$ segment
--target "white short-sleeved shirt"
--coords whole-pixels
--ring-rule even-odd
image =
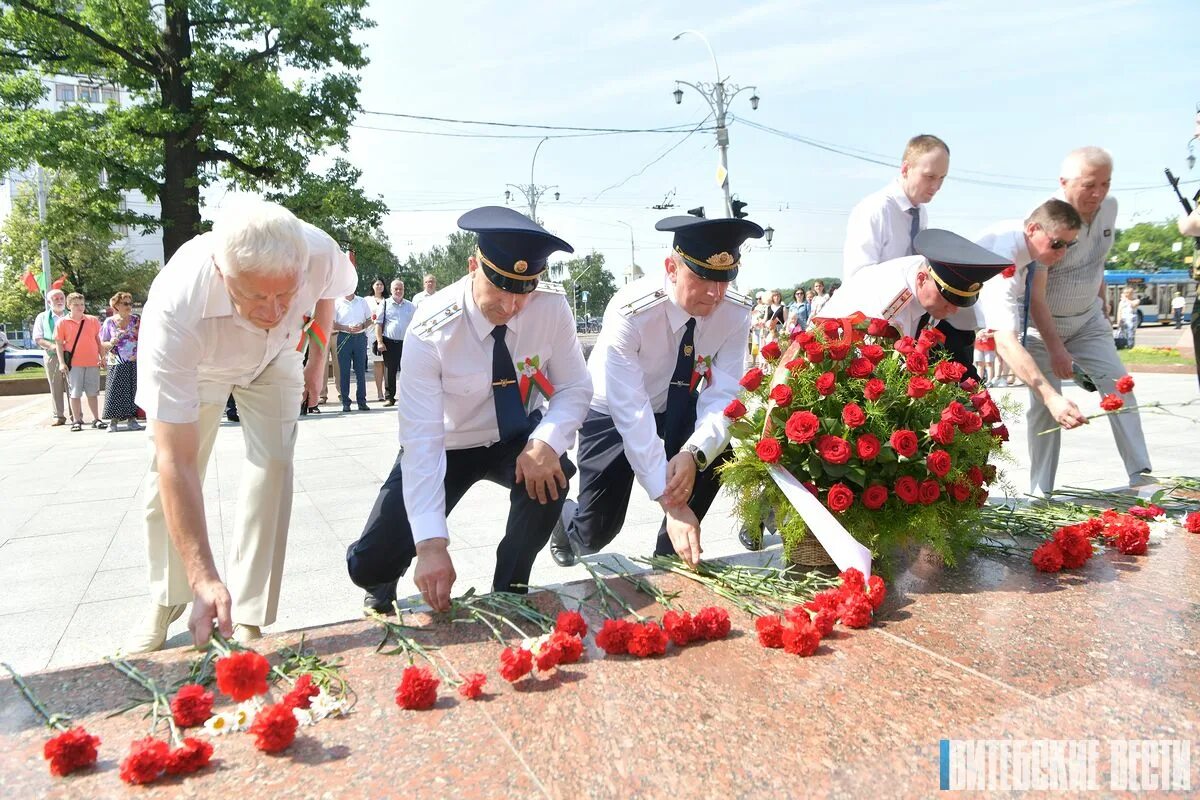
[[[912,255],[911,226],[913,205],[901,188],[900,179],[896,178],[881,189],[867,196],[854,207],[849,216],[843,253],[844,281],[866,266]],[[919,230],[924,230],[928,224],[928,215],[924,207],[918,207]]]
[[[279,354],[297,348],[305,314],[311,314],[318,300],[339,298],[354,291],[358,278],[353,266],[331,237],[313,226],[302,223],[310,254],[297,291],[282,321],[269,331],[260,329],[238,315],[214,261],[215,238],[210,232],[193,238],[177,251],[153,281],[143,312],[139,338],[137,403],[151,419],[174,423],[197,422],[200,403],[225,404],[230,385],[248,386]]]
[[[372,310],[366,298],[356,296],[348,300],[343,297],[336,299],[334,320],[337,324],[347,327],[369,324],[372,320]]]
[[[414,305],[419,307],[425,300],[430,298],[437,294],[437,292],[430,292],[422,291],[413,296],[412,301],[411,301]]]
[[[845,318],[858,311],[869,317],[887,319],[902,335],[917,336],[919,320],[926,312],[916,297],[916,276],[920,268],[927,263],[923,256],[905,256],[865,267],[846,280],[831,299],[827,302],[819,315],[813,315],[812,319],[822,318]]]
[[[416,543],[431,538],[448,538],[444,490],[446,451],[488,446],[499,441],[492,382],[495,326],[487,320],[473,299],[470,274],[435,294],[416,311],[403,347],[398,411],[405,506]],[[526,410],[544,409],[543,417],[528,438],[543,440],[561,456],[572,446],[591,399],[592,385],[565,296],[544,286],[532,293],[523,309],[508,323],[504,341],[516,368],[518,383],[527,387]],[[540,372],[553,391],[549,403],[532,385]]]
[[[1008,220],[988,227],[974,239],[977,244],[998,255],[1011,261],[1015,268],[1012,276],[997,275],[985,282],[977,306],[981,328],[1001,331],[1013,331],[1019,335],[1024,329],[1024,316],[1025,290],[1029,270],[1038,268],[1030,255],[1024,231],[1025,225],[1022,220]]]
[[[611,417],[621,435],[626,456],[638,480],[652,500],[665,492],[667,459],[663,439],[658,436],[654,414],[665,412],[669,388],[689,314],[674,301],[674,286],[667,277],[647,276],[625,285],[612,297],[605,311],[601,332],[588,363],[594,387],[591,409]],[[708,463],[715,459],[727,444],[729,421],[722,412],[740,390],[739,382],[748,367],[747,339],[750,327],[751,307],[740,296],[727,294],[725,300],[706,317],[697,317],[693,337],[698,372],[710,375],[698,394],[696,427],[685,444],[697,447]]]

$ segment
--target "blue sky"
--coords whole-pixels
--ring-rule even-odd
[[[1162,178],[1163,166],[1192,181],[1200,176],[1184,164],[1200,89],[1200,2],[1111,0],[1044,2],[762,2],[754,3],[517,2],[376,3],[368,12],[379,24],[363,36],[371,62],[362,75],[360,102],[366,111],[494,121],[594,127],[646,128],[697,124],[709,113],[705,100],[688,88],[681,106],[671,96],[676,80],[712,81],[715,68],[701,39],[671,40],[682,29],[705,32],[729,81],[757,85],[761,106],[752,112],[745,93],[734,101],[735,117],[895,162],[909,135],[934,132],[948,142],[952,151],[950,179],[930,206],[931,224],[970,235],[992,222],[1020,216],[1055,189],[1060,159],[1074,146],[1097,143],[1114,153],[1121,226],[1176,214],[1177,204]],[[719,215],[723,197],[714,177],[719,158],[712,132],[555,138],[540,147],[535,182],[557,185],[561,201],[543,200],[538,216],[580,252],[599,250],[618,277],[629,263],[631,225],[639,265],[659,270],[670,239],[652,230],[656,219],[700,204]],[[385,226],[399,257],[444,241],[462,210],[487,203],[503,204],[506,183],[526,183],[539,132],[418,121],[363,113],[353,129],[348,155],[365,173],[366,188],[394,209]],[[745,253],[740,286],[790,285],[809,276],[838,274],[846,214],[857,200],[890,180],[896,169],[838,155],[733,122],[729,155],[731,187],[749,206],[751,219],[776,229],[774,247],[756,246]],[[375,127],[447,133],[499,133],[533,138],[485,139],[383,131]],[[678,210],[666,213],[649,209],[672,191]],[[1025,187],[982,185],[961,178]]]

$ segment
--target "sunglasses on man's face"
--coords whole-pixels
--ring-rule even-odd
[[[1078,244],[1078,240],[1066,241],[1060,239],[1052,238],[1050,240],[1050,247],[1054,250],[1068,249]]]

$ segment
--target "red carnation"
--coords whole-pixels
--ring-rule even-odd
[[[785,409],[791,404],[793,395],[792,389],[785,384],[778,384],[770,391],[770,398],[781,408]]]
[[[1009,442],[1009,431],[1005,425],[997,425],[990,430],[991,435],[1003,442]]]
[[[817,440],[817,451],[821,458],[829,464],[844,464],[849,460],[851,453],[849,443],[841,437],[829,435],[824,435]]]
[[[886,351],[880,346],[876,344],[862,345],[859,349],[860,355],[870,361],[873,365],[878,363],[886,356]]]
[[[751,391],[756,390],[761,384],[763,377],[763,373],[761,369],[757,368],[750,368],[739,382],[742,387]]]
[[[840,361],[846,358],[849,353],[851,346],[849,342],[831,342],[828,346],[829,357],[833,360]]]
[[[756,447],[756,453],[761,460],[767,463],[776,463],[782,455],[782,448],[780,442],[772,436],[759,441]]]
[[[918,498],[920,503],[924,505],[929,505],[937,501],[941,494],[941,490],[940,485],[935,481],[930,479],[921,482],[918,491]]]
[[[866,433],[858,437],[856,441],[856,448],[858,457],[863,460],[871,460],[878,456],[881,446],[879,440],[874,434]]]
[[[198,771],[209,765],[214,749],[210,743],[191,737],[185,737],[181,747],[171,750],[168,755],[165,767],[167,774],[175,775],[190,774]]]
[[[935,369],[934,376],[935,380],[944,383],[958,383],[966,373],[966,368],[960,363],[953,361],[941,361]]]
[[[808,621],[796,617],[789,620],[789,624],[783,627],[782,634],[783,649],[790,654],[806,657],[816,652],[820,645],[821,636],[819,631]]]
[[[158,779],[166,770],[170,749],[166,742],[153,737],[147,737],[131,742],[129,754],[120,763],[119,775],[122,780],[130,785],[148,784]]]
[[[555,628],[558,631],[577,636],[582,637],[586,635],[588,628],[584,619],[580,613],[576,611],[562,611],[557,616]]]
[[[781,349],[778,343],[773,340],[761,348],[760,354],[765,360],[773,362],[781,356]]]
[[[859,593],[864,591],[866,586],[866,579],[862,571],[855,567],[851,567],[840,572],[838,576],[840,581],[839,590],[842,593]]]
[[[540,672],[547,671],[556,667],[561,663],[562,653],[562,648],[561,641],[557,640],[553,635],[542,643],[534,657],[534,662],[536,669]]]
[[[869,626],[872,618],[872,606],[865,594],[857,593],[844,596],[841,601],[837,613],[843,625],[852,628],[861,629]]]
[[[882,485],[876,484],[868,487],[862,492],[861,499],[865,508],[872,510],[878,510],[884,506],[887,500],[889,494],[887,488]]]
[[[922,375],[927,374],[929,367],[928,359],[926,355],[918,351],[914,351],[906,355],[905,365],[908,371],[913,374]]]
[[[1086,528],[1076,525],[1062,526],[1055,531],[1053,539],[1062,552],[1064,568],[1072,569],[1081,567],[1093,556],[1093,550],[1089,534]]]
[[[1128,513],[1141,519],[1152,519],[1161,515],[1165,514],[1165,509],[1153,503],[1146,506],[1135,506],[1130,508]]]
[[[269,663],[265,657],[253,651],[238,651],[216,661],[215,670],[218,687],[220,691],[239,703],[268,691],[267,678],[270,668]]]
[[[274,753],[283,751],[293,743],[299,723],[290,708],[282,704],[272,704],[258,712],[249,731],[255,736],[255,747],[263,752]],[[400,702],[400,689],[397,689],[397,702]],[[436,680],[434,684],[436,690]]]
[[[734,420],[738,419],[746,414],[747,410],[745,406],[739,399],[734,398],[727,406],[724,410],[724,415],[730,419]]]
[[[100,743],[99,737],[88,734],[84,728],[76,726],[54,736],[45,742],[43,749],[43,756],[49,763],[49,768],[52,775],[61,777],[93,765],[97,759],[97,748]]]
[[[664,654],[668,639],[667,635],[656,622],[649,621],[639,624],[634,623],[628,641],[628,651],[630,655],[641,658],[650,657]]]
[[[836,611],[840,601],[840,594],[839,590],[835,588],[831,588],[822,591],[814,595],[813,599],[804,604],[804,608],[817,612],[824,610]]]
[[[727,609],[719,607],[710,606],[701,609],[695,616],[695,624],[698,635],[705,640],[714,640],[726,638],[731,629],[731,623]]]
[[[926,465],[930,472],[940,478],[945,476],[949,471],[951,467],[951,460],[949,454],[943,450],[932,450],[926,458]]]
[[[871,318],[867,328],[867,334],[873,336],[884,336],[891,326],[886,320],[879,318]]]
[[[917,503],[919,499],[919,484],[913,476],[902,476],[896,480],[893,490],[897,496],[904,502],[909,505]]]
[[[954,440],[956,433],[954,425],[947,421],[936,421],[929,426],[928,434],[933,441],[939,444],[946,445],[951,444]]]
[[[803,371],[807,366],[807,362],[802,358],[797,357],[787,362],[784,366],[789,372],[794,372]]]
[[[595,640],[597,645],[609,655],[621,655],[628,652],[628,642],[632,632],[633,624],[625,620],[615,619],[604,620],[601,630],[596,635]]]
[[[1052,541],[1046,541],[1033,552],[1031,560],[1036,569],[1043,572],[1059,572],[1063,567],[1063,553],[1057,544]]]
[[[211,717],[214,700],[213,693],[206,691],[203,686],[196,684],[188,684],[181,687],[171,701],[170,705],[175,723],[179,728],[187,728],[200,726]]]
[[[832,512],[839,513],[846,511],[852,506],[854,499],[854,493],[848,486],[843,483],[839,482],[832,485],[829,490],[827,497],[826,505]]]
[[[520,647],[514,648],[510,647],[503,650],[500,657],[501,662],[500,675],[508,682],[513,683],[531,672],[533,668],[533,658],[531,652]],[[598,645],[601,639],[597,636]]]
[[[755,626],[759,643],[765,648],[783,648],[782,638],[783,632],[782,619],[776,615],[758,617],[755,621]]]
[[[824,360],[825,356],[825,347],[821,342],[815,341],[809,341],[803,345],[807,359],[811,362],[815,364]]]
[[[911,337],[906,335],[902,337],[893,345],[893,349],[900,354],[907,356],[915,351],[916,341]]]
[[[434,677],[428,667],[418,667],[412,664],[404,669],[400,683],[396,689],[395,698],[396,704],[402,708],[410,710],[422,710],[430,708],[437,702],[437,689],[440,681]]]
[[[915,375],[910,378],[907,389],[907,396],[911,398],[918,399],[924,396],[933,389],[933,383],[926,377],[919,375]]]
[[[886,585],[883,579],[877,575],[872,575],[867,582],[865,593],[873,610],[878,609],[883,602],[886,596]]]
[[[1147,552],[1149,537],[1149,527],[1143,522],[1138,526],[1127,526],[1123,527],[1117,537],[1116,546],[1120,553],[1128,555],[1143,555]]]
[[[861,407],[854,403],[848,403],[843,408],[841,417],[844,423],[851,428],[857,428],[866,423],[866,416]]]
[[[1190,512],[1185,519],[1185,527],[1188,532],[1195,533],[1200,533],[1200,512]]]
[[[819,419],[812,413],[808,411],[801,411],[791,414],[785,425],[785,434],[790,441],[797,443],[804,443],[813,439],[819,428]]]
[[[868,400],[874,401],[884,394],[887,385],[880,379],[876,378],[872,378],[866,382],[863,389],[864,397]]]
[[[464,680],[458,689],[459,695],[466,699],[475,699],[481,696],[487,677],[484,673],[476,672],[464,676]]]
[[[832,339],[839,336],[841,327],[839,321],[834,319],[826,319],[821,322],[822,329],[825,335],[826,339]]]
[[[1116,380],[1115,387],[1118,392],[1122,394],[1126,394],[1130,392],[1134,389],[1134,380],[1131,376],[1127,374]]]
[[[1100,403],[1100,407],[1105,411],[1110,412],[1118,410],[1124,406],[1124,400],[1117,394],[1108,394],[1103,397]]]
[[[557,651],[558,664],[571,664],[579,662],[583,655],[583,642],[579,635],[570,634],[560,630],[556,630],[549,641]]]
[[[822,638],[829,636],[832,632],[837,620],[836,609],[821,609],[815,613],[812,619],[813,626],[817,629]]]
[[[870,360],[861,357],[852,359],[847,368],[847,373],[850,377],[859,379],[868,377],[873,371],[874,366]]]
[[[892,433],[889,441],[892,448],[897,454],[903,457],[910,458],[916,453],[918,446],[918,440],[916,435],[913,431],[905,429],[900,429]]]
[[[1002,270],[1001,275],[1004,279],[1009,279],[1015,276],[1016,270],[1016,265],[1009,265]]]
[[[983,423],[981,415],[973,412],[968,412],[964,421],[960,427],[961,431],[965,434],[972,434],[977,432],[982,429]]]
[[[825,372],[815,380],[815,387],[821,396],[827,396],[833,393],[836,387],[836,378],[834,372]]]
[[[670,610],[663,615],[663,628],[666,632],[671,642],[678,646],[685,646],[699,638],[695,622],[691,614],[685,611],[681,612]]]
[[[293,708],[306,709],[310,708],[312,699],[320,693],[320,688],[314,684],[311,674],[305,673],[300,676],[293,687],[281,702]]]

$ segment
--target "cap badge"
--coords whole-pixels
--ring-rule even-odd
[[[514,263],[513,267],[514,271],[520,274],[526,272],[528,268],[528,263],[524,260],[519,260]]]
[[[722,252],[713,255],[706,259],[706,263],[711,266],[721,268],[726,268],[732,266],[735,262],[734,257],[727,252]]]

